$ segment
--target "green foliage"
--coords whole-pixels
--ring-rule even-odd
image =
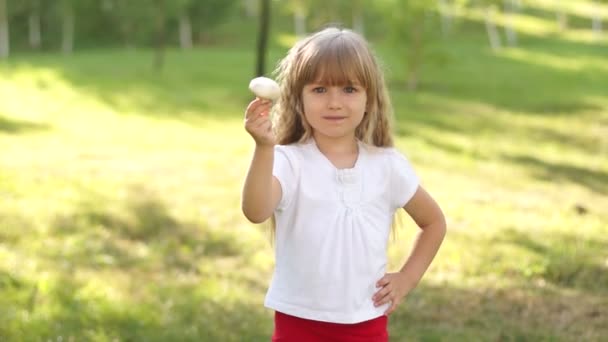
[[[28,2],[18,2],[18,5],[11,8],[10,22],[12,37],[11,43],[16,50],[22,50],[28,47],[27,39],[28,35],[28,20],[30,13],[36,6],[40,6],[43,48],[53,50],[57,49],[61,41],[61,33],[62,17],[66,10],[72,10],[75,17],[75,48],[88,48],[106,46],[152,46],[157,29],[157,18],[161,10],[167,20],[167,29],[169,41],[174,44],[178,41],[178,19],[181,14],[186,13],[190,16],[196,37],[204,40],[215,27],[236,14],[238,0],[215,0],[195,1],[191,0],[165,1],[163,8],[159,8],[157,2],[146,0],[85,0],[81,1],[67,0],[58,0],[35,2],[35,0],[28,0]]]

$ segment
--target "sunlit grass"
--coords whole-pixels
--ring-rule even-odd
[[[501,55],[512,59],[526,63],[535,63],[539,65],[552,67],[557,69],[561,69],[571,71],[578,71],[586,69],[590,67],[596,68],[604,71],[608,70],[608,65],[600,58],[596,58],[586,59],[582,58],[577,60],[573,60],[565,56],[559,56],[549,53],[545,53],[538,51],[531,51],[519,48],[511,48],[500,52]]]
[[[575,15],[587,18],[591,18],[595,14],[599,15],[604,20],[608,19],[608,4],[597,1],[584,0],[570,1],[542,0],[525,0],[525,7],[534,7],[553,12],[560,10],[564,11],[564,13],[571,15]]]
[[[242,128],[242,113],[250,97],[246,87],[252,70],[252,54],[238,49],[218,48],[186,53],[170,52],[166,70],[154,73],[149,52],[100,51],[71,57],[35,56],[0,64],[0,340],[77,340],[216,341],[269,340],[273,316],[261,306],[274,261],[267,227],[248,224],[239,211],[240,189],[251,155],[252,141]],[[447,215],[450,232],[428,275],[390,322],[394,340],[599,340],[606,335],[608,264],[606,230],[608,219],[608,98],[604,87],[608,72],[601,60],[601,49],[560,41],[530,44],[491,55],[477,40],[449,42],[449,62],[444,66],[426,65],[419,93],[404,92],[399,55],[382,54],[392,68],[389,76],[397,117],[397,146],[411,158],[426,188],[438,199]],[[389,252],[391,270],[399,267],[408,250],[415,228],[405,217]]]
[[[592,7],[565,6],[565,13],[578,15],[583,17],[589,21],[588,25],[584,28],[578,26],[574,29],[562,30],[559,26],[556,16],[556,7],[547,5],[548,2],[556,2],[552,0],[545,0],[543,1],[526,3],[521,10],[516,13],[509,14],[501,10],[495,10],[491,12],[492,19],[499,28],[503,28],[511,25],[518,33],[533,37],[546,37],[557,36],[565,40],[573,42],[585,43],[604,44],[608,43],[608,35],[603,30],[603,34],[598,34],[592,30],[591,23]],[[457,16],[485,25],[486,9],[481,7],[456,12]],[[604,5],[599,5],[597,10],[604,23],[608,17],[608,6]],[[529,9],[546,11],[546,16],[540,16],[536,13],[529,13]],[[558,1],[564,4],[574,4],[579,3],[579,1]]]

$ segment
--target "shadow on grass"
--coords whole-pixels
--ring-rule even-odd
[[[261,306],[265,283],[258,279],[246,284],[240,274],[252,266],[245,261],[231,268],[218,269],[216,261],[231,253],[223,252],[212,257],[193,256],[213,265],[214,272],[191,276],[193,271],[164,263],[169,251],[159,249],[160,261],[152,256],[129,269],[113,264],[128,281],[132,292],[116,296],[111,289],[99,284],[120,282],[120,278],[95,280],[89,277],[103,277],[102,273],[90,273],[110,268],[107,264],[81,262],[77,259],[94,258],[98,251],[91,249],[80,255],[65,255],[61,258],[46,260],[57,267],[48,269],[37,278],[24,278],[16,270],[0,269],[0,336],[10,340],[61,340],[144,341],[268,341],[272,330],[272,315]],[[567,341],[572,340],[599,341],[608,332],[605,323],[608,305],[603,286],[606,282],[605,273],[586,258],[608,248],[608,242],[581,239],[573,234],[553,234],[547,238],[534,238],[516,230],[506,230],[501,236],[487,243],[478,258],[481,265],[492,268],[496,247],[503,244],[520,246],[544,259],[546,267],[534,277],[542,277],[555,286],[538,286],[522,272],[512,272],[510,276],[522,278],[512,286],[480,287],[464,284],[422,285],[411,293],[389,322],[393,341]],[[170,226],[178,230],[184,228],[154,199],[152,205],[144,206],[160,213],[152,214],[160,223],[144,229],[150,236],[129,232],[133,227],[112,215],[88,215],[89,210],[80,211],[81,215],[72,216],[73,220],[92,220],[101,226],[120,227],[110,229],[115,240],[123,239],[151,245],[160,238],[167,239],[157,226]],[[66,246],[82,229],[97,230],[94,226],[71,226],[74,231],[64,228],[52,232],[60,235]],[[120,260],[132,250],[114,246],[119,252],[105,250]],[[71,269],[62,266],[67,260],[73,264]],[[161,267],[149,267],[148,263],[157,263]],[[579,256],[574,248],[588,254]],[[243,253],[236,258],[247,259]],[[89,238],[105,239],[102,235]]]
[[[438,103],[426,105],[412,104],[411,112],[401,117],[396,126],[396,135],[403,137],[411,136],[415,138],[422,139],[425,143],[449,154],[458,155],[467,154],[480,159],[495,157],[482,155],[481,151],[493,152],[483,145],[488,143],[487,138],[492,137],[496,139],[512,139],[518,136],[524,137],[528,140],[536,142],[549,143],[570,148],[575,148],[583,152],[593,155],[601,152],[601,142],[598,137],[589,136],[574,132],[569,134],[545,127],[516,125],[508,118],[497,115],[492,118],[485,114],[473,113],[464,113],[454,112],[454,108],[445,103]],[[460,146],[449,142],[441,135],[445,133],[456,133],[472,143],[466,146]]]
[[[5,133],[14,134],[31,132],[44,130],[48,130],[51,126],[44,124],[33,123],[27,121],[10,119],[0,116],[0,133]]]
[[[580,185],[594,192],[604,195],[608,194],[608,173],[601,170],[596,170],[555,162],[546,161],[535,157],[522,155],[503,155],[503,159],[509,162],[523,166],[528,170],[536,177],[542,180],[550,182],[562,182],[564,181]]]
[[[39,307],[29,305],[33,296],[23,296],[17,291],[21,288],[27,288],[26,295],[41,285],[19,279],[0,271],[0,289],[3,295],[0,301],[3,308],[0,313],[0,337],[7,341],[61,340],[70,341],[92,340],[99,341],[210,341],[268,341],[272,330],[272,322],[270,314],[259,305],[235,301],[219,301],[204,293],[204,278],[201,285],[184,285],[168,277],[153,284],[141,283],[140,290],[148,295],[144,300],[131,299],[117,301],[103,295],[90,295],[90,286],[83,282],[78,281],[70,274],[64,272],[45,285],[34,300],[39,302]]]
[[[535,273],[543,279],[560,287],[571,288],[590,293],[605,294],[608,289],[604,286],[608,283],[608,273],[602,263],[600,252],[608,250],[608,240],[594,240],[581,237],[575,234],[553,233],[548,237],[535,239],[531,236],[515,229],[506,229],[495,242],[513,244],[524,248],[542,258],[542,263]]]
[[[16,255],[30,255],[32,262],[40,263],[40,271],[29,275],[14,269],[0,267],[0,340],[15,341],[33,340],[166,341],[217,341],[268,340],[272,329],[271,315],[263,308],[261,299],[257,301],[244,293],[261,294],[267,285],[251,269],[248,255],[256,246],[244,246],[233,231],[212,229],[205,225],[184,222],[170,212],[163,200],[146,190],[136,187],[122,203],[93,196],[72,214],[57,217],[45,237],[13,239],[7,252],[15,251]]]
[[[534,287],[531,283],[530,287],[488,288],[472,288],[446,286],[421,286],[408,295],[407,299],[389,320],[389,330],[393,341],[447,341],[451,342],[486,341],[569,341],[573,340],[600,341],[607,331],[604,320],[608,312],[605,305],[608,301],[587,298],[583,295],[564,295],[559,291]]]
[[[244,248],[229,230],[211,230],[205,225],[183,222],[171,214],[162,200],[143,190],[134,190],[129,199],[116,210],[108,206],[104,209],[105,204],[92,202],[82,203],[80,210],[71,215],[56,218],[51,230],[60,236],[69,237],[79,242],[72,245],[72,248],[61,250],[61,255],[54,255],[58,259],[65,258],[76,265],[94,267],[122,267],[129,268],[154,264],[161,262],[164,269],[179,269],[185,271],[197,271],[199,263],[207,258],[220,257],[234,257],[240,255]]]

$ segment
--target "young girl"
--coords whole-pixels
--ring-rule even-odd
[[[275,310],[275,328],[272,341],[388,341],[387,318],[418,283],[434,257],[445,235],[446,224],[441,210],[431,196],[420,186],[418,178],[407,159],[394,148],[391,133],[391,109],[382,73],[374,56],[365,40],[353,31],[328,28],[303,39],[292,48],[278,66],[277,73],[281,94],[274,108],[272,124],[269,115],[272,103],[266,99],[255,98],[246,109],[245,128],[255,141],[255,150],[243,189],[242,211],[251,222],[260,223],[274,217],[276,267],[265,301],[267,307]],[[386,248],[395,211],[404,208],[421,229],[409,257],[399,272],[386,274]]]

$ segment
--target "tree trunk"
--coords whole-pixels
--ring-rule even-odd
[[[120,24],[123,41],[124,44],[127,49],[133,49],[135,46],[132,39],[133,33],[133,25],[130,20],[131,19],[125,18],[123,18]]]
[[[154,68],[159,71],[162,70],[164,63],[164,57],[166,29],[165,4],[165,0],[157,0],[156,27],[157,27],[156,42],[156,49],[154,63]]]
[[[414,91],[418,88],[419,82],[420,67],[422,58],[423,48],[423,37],[424,17],[420,20],[415,20],[410,29],[411,34],[410,37],[410,42],[408,52],[408,64],[407,87],[409,91]]]
[[[40,14],[39,10],[40,9],[36,8],[31,11],[28,19],[29,37],[29,44],[32,49],[39,49],[41,45],[41,35]]]
[[[357,1],[353,1],[352,10],[352,27],[354,31],[360,33],[358,34],[364,35],[364,18],[361,0],[355,0]]]
[[[555,0],[557,9],[556,10],[556,15],[559,31],[563,31],[567,30],[568,26],[568,16],[564,9],[562,4],[562,0]]]
[[[265,58],[267,47],[268,36],[269,32],[270,10],[270,0],[260,0],[260,17],[258,38],[257,47],[257,59],[255,75],[258,76],[263,76],[265,73]]]
[[[500,49],[502,45],[499,33],[494,22],[494,18],[493,18],[495,10],[493,7],[490,6],[485,8],[485,24],[487,33],[492,50],[496,51]]]
[[[75,20],[74,11],[72,5],[66,3],[63,10],[62,25],[62,52],[65,54],[70,54],[73,52],[74,40],[74,24]]]
[[[453,21],[453,6],[449,0],[439,0],[438,5],[441,16],[441,28],[443,37],[447,37],[450,33],[452,29]]]
[[[504,5],[506,16],[506,20],[505,31],[507,39],[507,44],[512,47],[517,46],[517,33],[514,27],[514,16],[517,11],[517,4],[514,2],[517,0],[504,0]]]
[[[602,28],[602,20],[601,16],[597,13],[594,13],[593,17],[593,21],[592,26],[593,30],[596,35],[601,35],[603,29]]]
[[[306,34],[306,14],[302,8],[298,7],[297,7],[293,13],[293,19],[294,29],[297,37],[304,37]]]
[[[193,45],[192,36],[192,27],[190,18],[187,13],[183,12],[180,16],[179,21],[179,31],[180,47],[183,49],[191,49]]]
[[[0,58],[7,58],[10,53],[9,28],[6,0],[0,0]]]
[[[602,23],[601,10],[600,1],[596,0],[594,4],[595,9],[594,9],[592,17],[592,28],[595,35],[599,37],[602,33]]]
[[[244,0],[245,12],[247,17],[254,17],[256,14],[256,9],[257,1],[260,1],[258,0]]]

